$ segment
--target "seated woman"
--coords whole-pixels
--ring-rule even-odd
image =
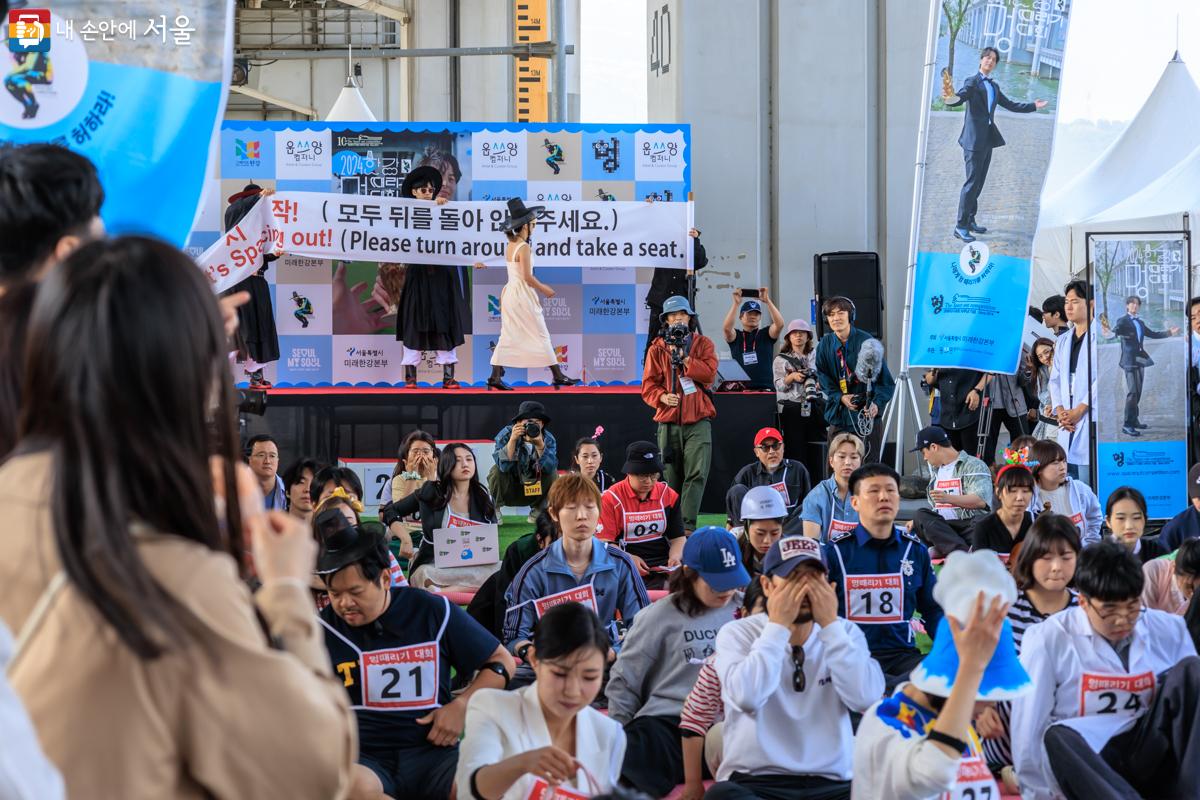
[[[1166,554],[1166,550],[1156,539],[1146,540],[1142,538],[1148,516],[1147,505],[1144,497],[1140,491],[1132,487],[1122,486],[1114,490],[1107,499],[1105,511],[1105,522],[1115,539],[1132,551],[1144,564]]]
[[[597,427],[595,434],[591,437],[585,437],[578,440],[575,445],[572,456],[572,463],[573,469],[594,481],[601,492],[606,492],[617,480],[601,468],[603,456],[598,446],[598,437],[603,432],[603,428]]]
[[[1083,547],[1100,542],[1103,517],[1098,498],[1087,483],[1070,478],[1067,473],[1067,458],[1065,450],[1054,441],[1038,441],[1031,449],[1031,460],[1037,462],[1032,470],[1035,480],[1035,486],[1029,510],[1035,517],[1046,511],[1069,517],[1079,530]]]
[[[627,740],[621,725],[590,706],[600,692],[610,641],[603,625],[592,609],[578,603],[565,603],[548,610],[534,626],[528,658],[537,679],[530,685],[514,691],[480,690],[472,696],[466,712],[465,737],[461,743],[456,778],[459,797],[475,800],[520,800],[553,796],[557,788],[563,797],[587,797],[610,791],[617,785]]]
[[[771,486],[756,486],[748,491],[742,499],[740,513],[741,524],[740,551],[743,565],[753,577],[761,573],[763,560],[772,545],[782,537],[787,514],[787,509],[781,494]]]
[[[633,560],[642,579],[649,588],[657,589],[665,585],[667,576],[678,564],[685,540],[680,495],[660,479],[664,470],[659,449],[653,442],[638,441],[628,444],[623,472],[627,476],[602,494],[600,537],[618,544]]]
[[[1143,602],[1147,607],[1183,616],[1192,601],[1197,583],[1200,579],[1200,539],[1190,539],[1184,541],[1174,554],[1143,563],[1143,572],[1147,580],[1142,595]]]
[[[1033,515],[1028,511],[1035,486],[1033,474],[1018,456],[1007,450],[1004,457],[1013,459],[998,471],[995,480],[995,495],[1000,505],[995,511],[975,521],[969,535],[973,550],[989,549],[999,554],[1006,562],[1015,545],[1022,541],[1033,522]]]
[[[1019,593],[1008,614],[1018,655],[1026,629],[1077,603],[1076,592],[1069,587],[1074,577],[1076,561],[1081,549],[1078,531],[1068,518],[1048,512],[1040,516],[1029,529],[1011,568]],[[984,754],[989,766],[1010,793],[1018,794],[1018,783],[1012,766],[1014,762],[1011,747],[1011,702],[1001,702],[981,713],[976,723],[978,731],[983,738]]]
[[[397,502],[413,494],[426,483],[437,479],[437,467],[440,454],[433,436],[422,430],[416,430],[406,436],[400,445],[397,463],[383,496],[388,498],[387,502]],[[414,553],[412,534],[422,531],[419,515],[415,514],[393,522],[388,529],[390,536],[400,542],[400,558],[412,560]]]
[[[328,466],[318,471],[310,483],[310,494],[314,507],[318,506],[322,503],[339,488],[343,489],[344,494],[352,498],[361,505],[361,501],[364,495],[362,485],[356,473],[348,467]]]
[[[617,621],[618,611],[622,625],[627,626],[650,601],[632,558],[619,548],[594,538],[599,517],[600,494],[594,482],[577,474],[568,474],[554,481],[547,498],[547,511],[561,532],[561,538],[531,557],[517,574],[505,595],[507,609],[502,640],[513,654],[523,659],[532,642],[532,631],[535,623],[548,609],[566,602],[579,602],[593,609],[607,628],[615,650],[620,648],[620,632]],[[527,665],[518,668],[518,677],[529,681],[533,677]]]
[[[858,523],[858,515],[851,502],[849,488],[849,477],[862,463],[865,451],[862,441],[851,433],[839,433],[829,442],[828,457],[831,476],[817,484],[804,499],[801,512],[804,535],[827,543],[830,535],[854,530]]]
[[[410,568],[410,580],[415,587],[447,590],[475,591],[495,570],[496,566],[438,568],[434,566],[433,533],[438,529],[498,523],[497,512],[487,491],[479,481],[473,452],[465,443],[450,443],[443,449],[438,462],[437,479],[423,484],[416,492],[381,509],[381,518],[389,530],[399,521],[415,513],[419,514],[422,527],[422,540]]]
[[[703,660],[713,654],[718,630],[736,616],[735,594],[751,580],[740,560],[736,539],[722,527],[706,527],[696,531],[685,544],[681,568],[670,577],[671,594],[644,610],[634,621],[611,673],[606,691],[610,718],[624,724],[629,743],[621,773],[622,781],[654,797],[662,797],[684,779],[680,719],[683,703],[695,684]]]

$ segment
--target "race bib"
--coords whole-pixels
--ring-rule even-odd
[[[1001,795],[992,775],[981,757],[975,756],[964,758],[960,761],[957,777],[954,787],[940,796],[942,800],[1000,800]]]
[[[860,624],[889,624],[902,622],[904,618],[903,602],[904,588],[902,575],[898,573],[892,574],[854,575],[844,575],[844,589],[848,620]]]
[[[961,479],[955,478],[953,479],[940,479],[935,482],[935,490],[944,492],[953,495],[962,495],[962,486]],[[944,518],[949,519],[953,519],[957,518],[958,511],[957,507],[948,503],[940,502],[934,502],[934,509]]]
[[[471,527],[478,524],[468,518],[459,516],[451,512],[448,516],[446,524],[446,527],[454,528],[459,527]]]
[[[781,482],[770,485],[772,488],[779,492],[783,499],[785,506],[790,506],[791,504],[788,491],[785,482]]]
[[[526,800],[587,800],[590,796],[585,793],[560,786],[552,787],[543,779],[539,778],[535,782],[526,796]]]
[[[587,584],[582,586],[545,596],[534,600],[533,603],[536,615],[540,618],[547,610],[559,605],[574,602],[589,606],[593,612],[598,613],[593,585]]]
[[[743,366],[753,366],[758,364],[758,356],[756,351],[748,351],[743,353]]]
[[[626,544],[640,543],[661,539],[666,526],[666,512],[661,507],[653,510],[634,512],[627,512],[624,516],[624,540]]]
[[[1070,517],[1072,521],[1081,531],[1085,528],[1084,517],[1082,513],[1077,512]]]
[[[694,394],[697,390],[695,383],[692,379],[685,377],[680,377],[679,380],[682,391],[685,396],[688,395]]]
[[[363,686],[362,690],[363,704],[368,709],[388,711],[434,708],[438,706],[437,701],[440,651],[436,641],[402,647],[363,652],[361,657]]]
[[[855,530],[858,524],[857,522],[852,522],[840,520],[832,517],[828,532],[830,536],[841,533],[848,532]]]
[[[1109,675],[1084,672],[1081,680],[1080,699],[1080,716],[1107,714],[1125,716],[1137,716],[1147,710],[1153,698],[1155,687],[1155,677],[1153,672],[1147,672],[1136,675]]]

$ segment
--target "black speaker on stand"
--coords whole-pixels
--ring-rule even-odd
[[[814,283],[817,306],[816,332],[819,339],[826,331],[825,319],[820,312],[821,304],[831,297],[842,296],[851,300],[855,306],[854,326],[877,338],[882,338],[883,328],[884,291],[882,284],[879,254],[872,252],[838,251],[814,255]]]

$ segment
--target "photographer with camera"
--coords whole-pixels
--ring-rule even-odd
[[[723,322],[723,334],[730,347],[732,357],[743,369],[750,380],[748,388],[755,390],[774,390],[772,373],[774,346],[785,324],[783,316],[769,297],[768,288],[754,289],[735,289],[732,293],[732,303]],[[760,328],[764,305],[772,320],[765,331]],[[742,327],[741,331],[734,328],[735,312]]]
[[[711,461],[711,428],[709,420],[717,415],[708,388],[716,376],[718,362],[713,341],[693,329],[695,313],[686,297],[674,296],[665,301],[660,321],[666,324],[660,337],[655,339],[647,353],[642,385],[642,398],[655,412],[654,420],[658,424],[657,441],[663,456],[666,483],[681,496],[681,510],[686,534],[694,531]]]
[[[819,342],[816,353],[816,367],[825,403],[825,417],[830,438],[842,432],[851,433],[863,440],[868,448],[864,463],[880,462],[883,426],[880,414],[894,393],[895,385],[882,352],[882,345],[867,333],[854,327],[855,309],[853,302],[846,297],[836,296],[823,301],[822,312],[830,329]]]
[[[497,507],[506,506],[530,506],[528,522],[535,523],[537,515],[545,506],[550,486],[557,476],[557,447],[555,437],[547,430],[551,420],[542,404],[536,401],[524,401],[520,406],[517,415],[495,437],[494,464],[488,475],[488,488]]]

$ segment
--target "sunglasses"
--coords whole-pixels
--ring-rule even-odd
[[[783,448],[783,442],[777,442],[773,444],[766,443],[759,445],[758,448],[765,451],[777,451]]]
[[[806,687],[806,679],[803,668],[805,663],[805,652],[802,646],[793,644],[792,649],[791,656],[794,669],[792,677],[792,682],[793,690],[797,692],[803,692]]]

